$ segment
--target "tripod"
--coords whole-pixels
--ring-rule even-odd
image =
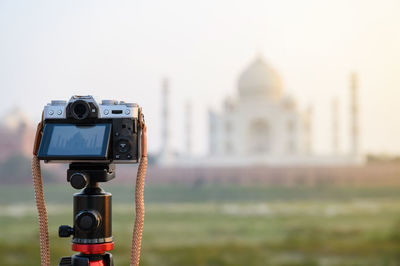
[[[114,246],[112,235],[112,227],[111,216],[112,206],[111,201],[112,195],[99,187],[98,182],[107,182],[115,177],[115,167],[113,164],[91,163],[71,163],[67,172],[67,180],[74,189],[82,189],[79,193],[75,193],[73,197],[73,212],[74,218],[73,227],[66,225],[59,226],[59,237],[68,237],[73,236],[72,241],[72,250],[79,252],[71,257],[62,257],[58,266],[113,266],[113,259],[111,253],[107,252],[112,250]]]

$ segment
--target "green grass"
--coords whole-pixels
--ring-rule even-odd
[[[255,202],[288,201],[307,200],[323,200],[344,201],[356,198],[381,199],[399,199],[400,187],[360,187],[346,186],[334,187],[326,186],[306,187],[252,186],[219,185],[185,186],[174,185],[166,186],[157,186],[154,185],[145,187],[145,201],[152,203],[181,203],[190,202],[194,203]],[[0,187],[0,205],[32,202],[34,198],[33,189],[30,185],[17,185]],[[77,192],[67,183],[64,185],[59,184],[45,185],[45,189],[46,200],[50,203],[65,203],[72,202],[72,195]],[[131,186],[111,185],[113,184],[100,184],[105,190],[112,193],[114,203],[129,203],[133,201],[133,182]]]
[[[281,266],[346,265],[353,266],[400,265],[400,188],[366,188],[327,187],[309,188],[209,186],[199,187],[171,186],[147,186],[146,191],[146,212],[141,265],[197,265],[202,266],[225,265],[274,265]],[[33,193],[31,187],[1,187],[0,192],[0,265],[40,265],[37,221],[33,201]],[[116,265],[128,265],[128,257],[134,217],[133,196],[131,189],[126,187],[107,186],[107,190],[113,192],[113,233],[116,243],[114,254]],[[52,261],[52,265],[56,265],[59,257],[72,254],[69,239],[58,239],[56,230],[60,224],[70,224],[72,220],[70,203],[74,190],[66,186],[46,186],[46,194],[49,205]]]

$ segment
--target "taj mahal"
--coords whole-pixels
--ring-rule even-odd
[[[222,110],[218,112],[210,110],[208,115],[209,141],[209,154],[203,158],[192,157],[187,155],[171,157],[168,124],[165,122],[163,129],[163,143],[160,158],[160,163],[174,164],[174,162],[179,164],[216,166],[281,165],[347,165],[358,164],[362,161],[359,155],[358,140],[359,133],[358,122],[357,78],[355,74],[351,74],[350,81],[349,135],[350,150],[346,153],[340,154],[333,152],[327,155],[318,155],[313,153],[312,146],[312,106],[300,111],[295,99],[286,94],[280,73],[267,61],[261,56],[257,56],[239,75],[237,81],[237,98],[227,97],[223,103]],[[332,140],[333,150],[337,149],[338,135],[337,106],[332,105]],[[163,92],[163,122],[168,120],[168,89],[165,85]],[[190,126],[185,134],[190,139]],[[190,116],[185,120],[190,121]]]

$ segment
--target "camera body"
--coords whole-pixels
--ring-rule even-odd
[[[108,100],[103,100],[99,105],[92,96],[72,96],[68,102],[64,101],[52,101],[44,107],[43,116],[43,132],[38,151],[38,158],[47,162],[60,162],[115,163],[138,163],[140,156],[140,137],[141,133],[140,120],[140,109],[138,105],[134,103],[126,103],[122,101]]]

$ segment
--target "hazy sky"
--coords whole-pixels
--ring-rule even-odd
[[[43,105],[52,99],[67,99],[73,94],[92,94],[100,98],[114,98],[138,103],[143,106],[149,127],[149,150],[155,152],[160,146],[160,79],[164,76],[171,78],[171,108],[174,146],[182,150],[183,116],[185,102],[189,99],[193,102],[195,151],[201,153],[207,149],[207,108],[219,109],[226,95],[237,95],[236,84],[238,75],[260,52],[282,74],[286,93],[298,99],[299,110],[304,110],[308,104],[313,104],[315,113],[314,125],[315,149],[320,152],[329,152],[331,142],[330,125],[331,118],[330,105],[333,97],[338,97],[340,104],[341,144],[343,153],[347,148],[348,116],[348,78],[351,71],[359,72],[362,146],[363,151],[400,153],[400,43],[400,0],[367,1],[363,0],[307,1],[232,1],[186,1],[28,1],[0,0],[0,88],[3,99],[0,108],[0,115],[18,104],[35,120],[39,119]]]

